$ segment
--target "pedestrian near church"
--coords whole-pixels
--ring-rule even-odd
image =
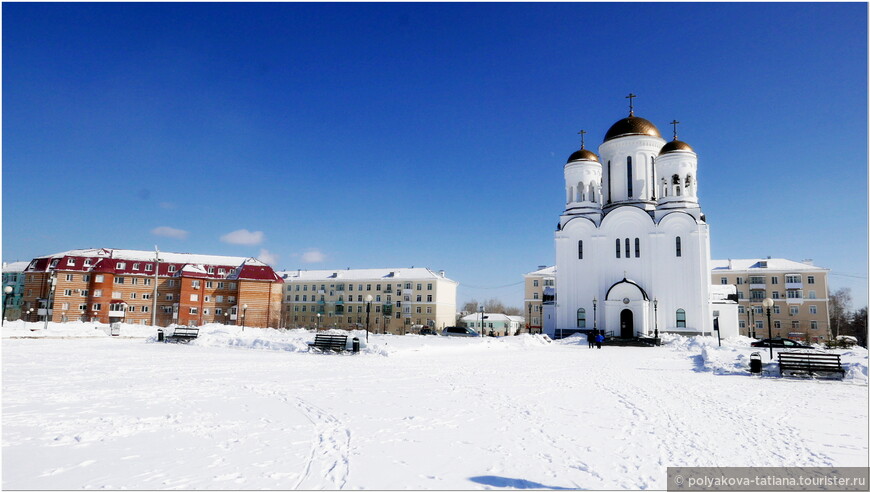
[[[603,335],[599,333],[595,338],[596,344],[598,349],[601,349],[602,343],[604,341],[604,337]]]
[[[597,334],[597,330],[594,330],[594,331],[587,334],[588,347],[591,348],[589,349],[594,348],[595,342],[595,338]]]

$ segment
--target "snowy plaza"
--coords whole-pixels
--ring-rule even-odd
[[[307,353],[314,334],[306,330],[240,329],[236,326],[207,325],[191,344],[157,344],[154,328],[124,325],[120,337],[112,337],[88,323],[51,324],[11,322],[3,328],[3,487],[7,489],[154,489],[177,488],[224,489],[527,489],[664,489],[667,466],[866,466],[868,454],[867,350],[840,350],[847,373],[843,380],[781,378],[764,349],[750,348],[748,338],[735,338],[718,347],[715,338],[667,336],[662,347],[588,349],[582,335],[552,342],[540,336],[464,339],[436,336],[370,335],[368,344],[358,355]],[[761,350],[767,375],[749,376],[748,355]]]

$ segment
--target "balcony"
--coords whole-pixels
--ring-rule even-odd
[[[337,300],[336,302],[335,300],[335,305],[344,305],[344,301],[342,300]]]
[[[803,283],[801,282],[786,282],[785,284],[785,288],[788,289],[802,289],[803,287]]]
[[[108,316],[111,317],[125,317],[125,315],[126,311],[122,310],[109,310],[108,312]]]
[[[750,290],[765,290],[766,288],[766,284],[764,283],[750,283]]]

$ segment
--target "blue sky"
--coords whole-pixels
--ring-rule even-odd
[[[795,260],[809,258],[832,271],[831,288],[852,287],[856,308],[867,304],[867,5],[862,3],[494,4],[53,4],[3,3],[2,258],[7,262],[75,248],[108,247],[267,257],[280,269],[302,269],[427,266],[461,282],[458,300],[498,298],[515,307],[522,304],[521,274],[554,262],[553,230],[564,207],[562,165],[579,144],[578,130],[587,129],[587,147],[595,150],[611,124],[627,115],[626,93],[636,93],[636,114],[653,121],[667,138],[672,118],[681,121],[679,136],[699,153],[699,197],[711,227],[712,258],[784,257]]]

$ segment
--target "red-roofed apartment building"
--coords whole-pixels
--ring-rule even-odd
[[[278,327],[281,312],[282,280],[267,264],[253,258],[159,252],[159,263],[155,252],[113,249],[85,249],[68,251],[33,259],[24,272],[22,318],[29,321],[44,320],[46,315],[57,322],[78,320],[106,322],[117,321],[151,325],[153,319],[159,327],[171,324],[196,325],[213,322],[259,327]]]

